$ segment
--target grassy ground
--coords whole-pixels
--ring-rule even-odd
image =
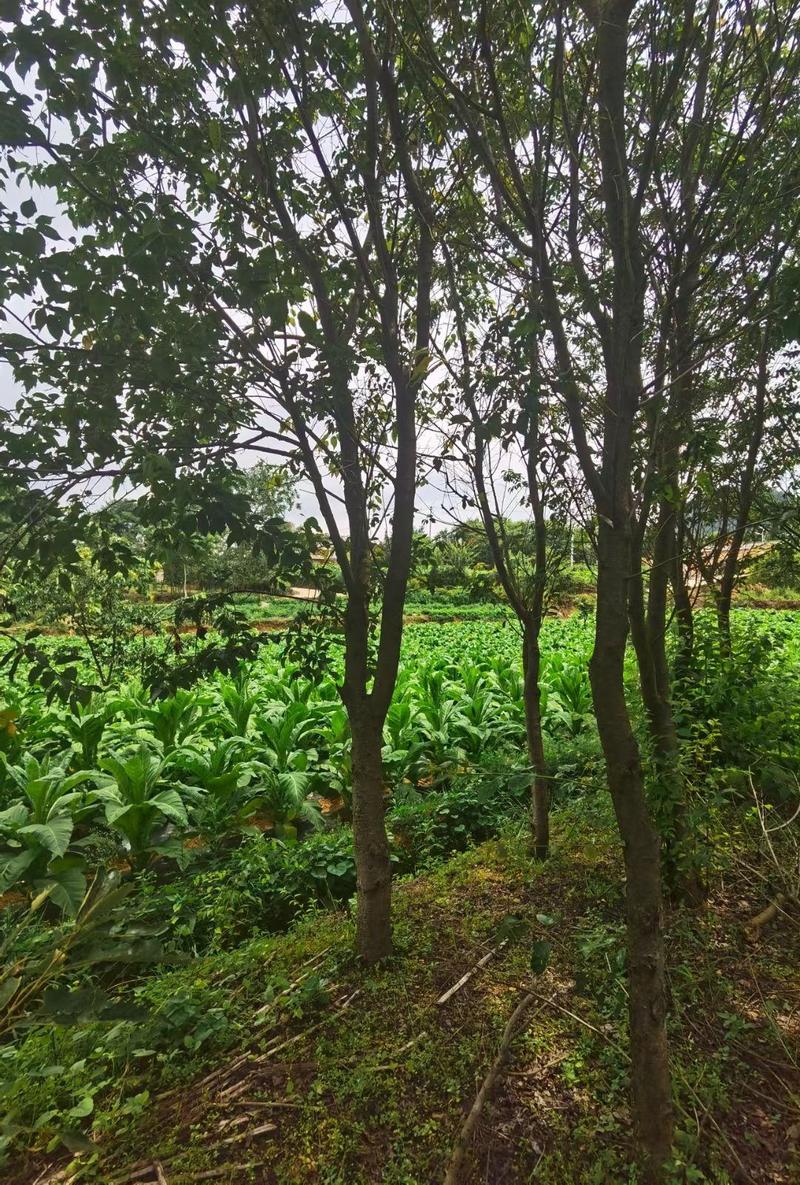
[[[68,1164],[62,1152],[37,1150],[8,1168],[7,1185],[86,1180],[184,1185],[203,1180],[306,1185],[426,1185],[441,1181],[460,1125],[493,1058],[506,1021],[526,988],[538,993],[491,1108],[486,1111],[470,1149],[468,1182],[565,1184],[633,1182],[627,1088],[623,935],[617,846],[603,806],[586,800],[557,817],[554,857],[545,866],[531,867],[521,838],[507,837],[456,858],[437,871],[398,886],[395,910],[397,955],[387,967],[367,973],[352,960],[352,923],[340,915],[317,915],[285,936],[260,941],[161,975],[146,988],[146,1002],[155,1010],[182,993],[203,1000],[202,1010],[176,1047],[144,1051],[110,1067],[108,1084],[95,1100],[90,1147]],[[741,924],[764,903],[737,854],[738,836],[716,874],[708,907],[700,914],[673,913],[668,920],[679,1149],[674,1181],[788,1183],[800,1180],[800,988],[797,977],[800,936],[796,918],[785,916],[748,944]],[[497,953],[445,1005],[436,999],[490,950]],[[534,942],[551,945],[548,968],[536,978],[530,970]]]

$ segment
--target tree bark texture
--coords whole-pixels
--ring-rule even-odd
[[[598,537],[598,587],[596,637],[590,668],[592,693],[614,809],[623,845],[626,880],[627,947],[629,984],[629,1010],[634,1118],[644,1156],[647,1181],[657,1182],[671,1151],[673,1118],[666,1025],[667,1008],[659,840],[646,803],[642,765],[625,698],[623,678],[625,649],[628,635],[627,589],[630,558],[629,538],[624,530],[601,521]]]

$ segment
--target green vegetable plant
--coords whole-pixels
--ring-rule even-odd
[[[279,838],[292,841],[297,839],[299,831],[304,828],[319,829],[323,822],[318,802],[308,797],[310,786],[310,777],[303,769],[281,770],[262,763],[254,763],[255,783],[251,789],[259,820]]]
[[[312,736],[317,726],[317,719],[305,701],[299,699],[285,707],[278,705],[278,710],[272,714],[258,717],[254,723],[255,734],[254,741],[262,761],[278,772],[305,771],[312,760],[316,759],[316,751],[312,744]]]
[[[97,795],[104,805],[106,822],[122,836],[135,866],[146,864],[154,853],[178,855],[175,845],[164,845],[170,823],[185,828],[189,822],[186,807],[178,791],[164,782],[169,762],[163,757],[155,754],[143,743],[130,755],[109,754],[100,764],[102,773],[98,780]]]
[[[91,703],[86,705],[77,704],[73,711],[65,713],[62,724],[79,757],[82,767],[91,768],[97,764],[98,749],[107,725],[113,713],[113,704],[105,703],[96,709]]]
[[[327,805],[326,809],[334,811],[343,819],[350,818],[352,807],[352,761],[350,727],[346,711],[340,706],[333,709],[328,718],[328,728],[320,735],[320,744],[324,755],[320,761],[310,783],[313,790]]]
[[[141,720],[161,745],[165,754],[169,754],[181,743],[185,741],[198,730],[201,709],[209,705],[209,696],[179,688],[174,696],[157,700],[153,704],[143,706],[141,710]]]
[[[46,757],[40,761],[32,755],[20,764],[12,764],[0,753],[0,764],[7,778],[17,789],[30,814],[31,824],[44,824],[57,815],[68,815],[76,824],[94,814],[95,806],[91,793],[77,788],[88,784],[92,779],[91,770],[83,769],[69,773],[70,753],[58,759]]]
[[[207,752],[194,749],[185,749],[176,755],[175,768],[180,764],[181,781],[177,783],[179,790],[192,799],[188,815],[193,828],[206,840],[227,835],[244,827],[259,810],[260,800],[250,787],[256,773],[256,765],[248,756],[250,746],[242,736],[229,736]]]
[[[251,692],[248,672],[243,668],[233,680],[220,680],[220,691],[221,707],[217,716],[217,721],[224,736],[242,738],[247,735],[251,717],[255,708],[257,700]]]
[[[89,771],[67,772],[67,757],[58,762],[30,757],[22,765],[12,765],[0,754],[7,778],[20,790],[21,798],[0,813],[0,892],[15,890],[23,893],[47,890],[53,902],[65,913],[74,913],[85,890],[84,862],[72,843],[75,825],[92,817],[97,808],[92,792],[77,789],[91,778]]]

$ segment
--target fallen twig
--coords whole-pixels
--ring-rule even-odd
[[[397,1060],[401,1055],[407,1052],[417,1043],[428,1034],[423,1030],[417,1035],[397,1050],[394,1056],[395,1060],[391,1062],[375,1066],[365,1068],[373,1072],[386,1071],[398,1068],[400,1063]]]
[[[550,1005],[567,1016],[598,1035],[614,1048],[624,1059],[629,1060],[630,1054],[619,1045],[606,1033],[599,1028],[557,1002],[553,997],[545,997],[531,990],[531,995],[545,1005]]]
[[[458,1185],[464,1160],[469,1143],[485,1103],[492,1093],[524,1014],[536,998],[533,993],[528,992],[514,1010],[505,1027],[497,1054],[482,1084],[458,1135],[444,1180],[444,1185]]]
[[[301,1108],[303,1104],[294,1102],[279,1100],[241,1100],[238,1105],[258,1110],[262,1109],[279,1108],[296,1109]]]
[[[436,1005],[440,1006],[446,1003],[484,966],[506,945],[508,940],[503,940],[498,946],[487,953],[454,984],[436,1000]]]
[[[760,912],[744,924],[747,937],[751,940],[755,940],[759,935],[762,928],[777,917],[787,900],[785,894],[779,892],[774,899]]]
[[[124,1174],[109,1179],[106,1185],[128,1185],[129,1182],[135,1182],[144,1179],[153,1175],[157,1170],[152,1161],[140,1162],[140,1163]]]
[[[278,1130],[277,1124],[265,1123],[256,1128],[240,1133],[235,1134],[222,1140],[220,1144],[213,1147],[219,1147],[239,1142],[245,1142],[259,1135]]]
[[[244,1093],[252,1087],[251,1075],[247,1075],[246,1077],[235,1083],[225,1088],[220,1092],[219,1101],[229,1102],[238,1097],[239,1095]]]
[[[324,956],[324,951],[308,968],[291,983],[273,998],[254,1012],[252,1016],[259,1016],[264,1014],[274,1007],[282,999],[289,996],[305,982],[320,970]],[[331,992],[337,985],[332,985],[326,989]]]

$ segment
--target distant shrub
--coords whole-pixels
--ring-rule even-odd
[[[415,608],[432,606],[443,607],[463,606],[472,603],[473,598],[468,590],[460,585],[452,588],[441,588],[432,592],[424,587],[413,588],[409,590],[406,602],[406,608],[410,611]]]

